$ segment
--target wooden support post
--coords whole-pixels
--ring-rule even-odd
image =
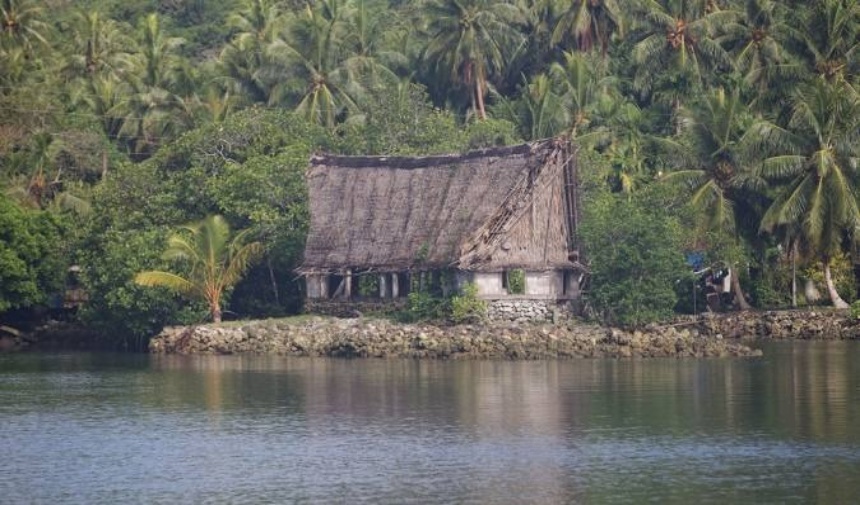
[[[387,297],[387,274],[379,274],[379,298],[384,299]]]
[[[344,295],[345,299],[350,300],[352,297],[352,270],[347,268],[345,275],[344,281],[345,285]]]
[[[391,286],[392,298],[399,298],[399,274],[395,272],[391,274]]]
[[[325,299],[329,298],[329,275],[321,275],[318,277],[320,298]]]

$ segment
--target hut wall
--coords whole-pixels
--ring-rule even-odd
[[[474,282],[478,289],[478,297],[487,298],[506,296],[507,294],[506,290],[502,288],[502,272],[474,272],[472,275],[472,282]]]
[[[323,298],[327,298],[327,276],[314,274],[306,276],[306,281],[307,297],[315,299]]]
[[[563,293],[564,283],[564,272],[558,271],[532,272],[526,271],[525,276],[525,295],[535,295],[543,297],[557,297]]]

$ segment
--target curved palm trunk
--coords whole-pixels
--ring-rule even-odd
[[[484,100],[484,92],[483,80],[480,75],[475,79],[476,83],[476,95],[478,107],[478,114],[480,119],[482,120],[486,119],[486,114]]]
[[[739,306],[740,310],[744,311],[751,310],[752,306],[747,301],[741,287],[737,270],[731,272],[731,286],[733,294]]]
[[[849,306],[840,296],[837,291],[833,281],[830,267],[829,260],[822,261],[824,272],[827,289],[834,308],[845,309],[849,308]]]

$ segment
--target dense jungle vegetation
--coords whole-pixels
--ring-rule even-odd
[[[816,284],[827,302],[841,308],[856,297],[856,282],[860,132],[860,1],[851,0],[0,0],[0,308],[1,324],[58,296],[70,265],[76,265],[88,300],[75,317],[122,339],[151,334],[166,323],[200,321],[206,307],[133,282],[136,272],[168,267],[161,258],[165,240],[177,226],[215,214],[223,215],[234,229],[248,229],[266,253],[231,294],[228,315],[251,317],[287,314],[301,309],[300,285],[292,271],[300,257],[307,219],[303,174],[310,152],[322,150],[350,154],[429,154],[566,135],[578,145],[587,205],[582,239],[592,273],[588,297],[596,315],[608,320],[641,322],[693,309],[696,286],[684,257],[694,251],[705,266],[734,269],[735,307],[790,306],[794,271],[807,288],[799,290],[800,301],[814,302]]]

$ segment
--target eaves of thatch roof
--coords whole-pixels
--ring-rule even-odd
[[[314,155],[307,173],[311,219],[301,273],[343,272],[347,269],[366,269],[382,272],[455,267],[472,270],[489,270],[515,267],[547,269],[572,266],[567,257],[568,232],[564,217],[562,165],[569,160],[568,150],[554,139],[521,145],[481,150],[459,155],[419,157],[354,157]]]

